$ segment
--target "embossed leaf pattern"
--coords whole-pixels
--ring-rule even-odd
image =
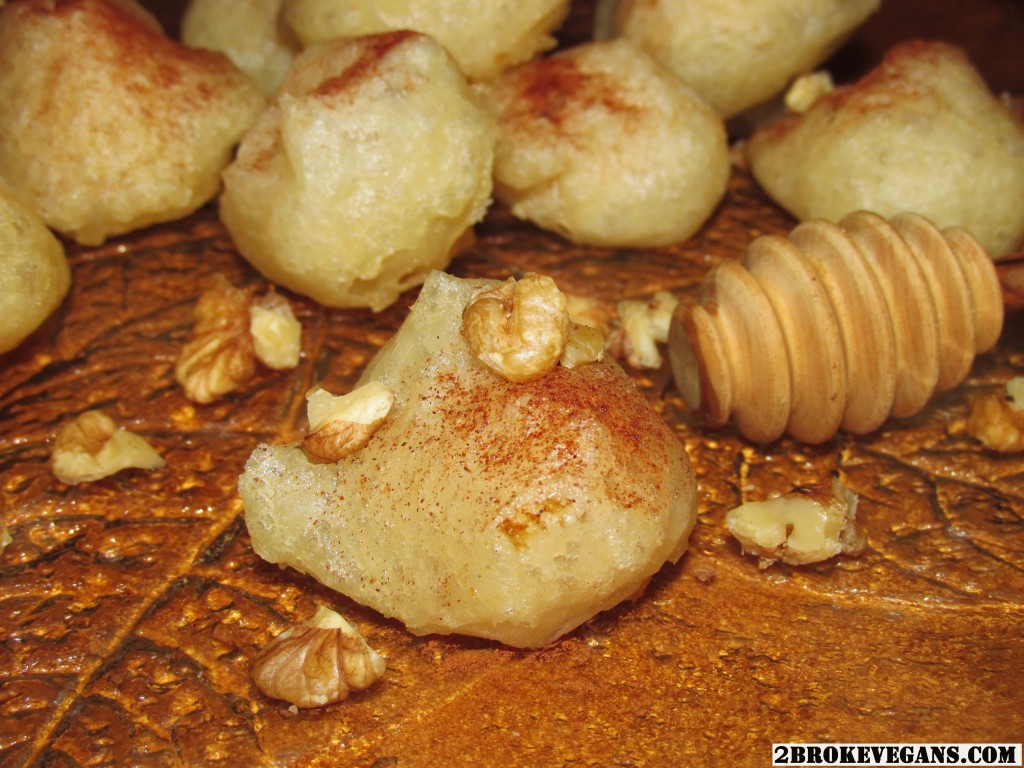
[[[401,626],[326,590],[303,575],[262,562],[249,547],[235,481],[256,442],[298,439],[304,431],[304,393],[315,383],[348,392],[371,355],[397,330],[416,292],[382,313],[328,310],[289,294],[304,329],[302,361],[293,371],[260,370],[236,392],[208,406],[189,402],[174,379],[174,362],[189,333],[194,302],[216,274],[263,291],[267,284],[239,259],[210,206],[182,222],[148,230],[92,250],[70,249],[74,287],[57,315],[0,364],[0,512],[14,539],[0,555],[0,764],[7,766],[596,765],[765,764],[772,741],[1019,741],[1024,731],[1024,654],[1018,641],[1024,624],[1024,456],[989,454],[964,431],[968,392],[994,390],[1024,369],[1024,314],[1011,314],[997,350],[978,359],[965,386],[939,397],[921,415],[858,439],[844,436],[812,449],[786,440],[767,446],[750,445],[731,430],[701,430],[674,390],[668,368],[634,373],[637,384],[684,439],[700,480],[700,522],[684,560],[659,572],[642,597],[596,618],[548,649],[524,653],[469,639],[410,636]],[[669,290],[680,296],[695,290],[709,265],[738,254],[756,234],[788,231],[793,222],[761,197],[748,176],[737,170],[725,202],[698,237],[678,247],[644,251],[582,248],[534,230],[496,209],[479,228],[477,245],[452,266],[453,273],[500,278],[532,271],[551,275],[564,290],[611,301]],[[319,602],[345,615],[389,662],[379,685],[338,705],[297,712],[260,694],[251,683],[248,664],[270,638],[311,615]],[[837,472],[859,498],[867,552],[800,569],[777,565],[762,571],[726,533],[723,514],[741,502],[824,480]],[[69,415],[100,407],[122,425],[146,437],[168,461],[165,469],[127,472],[82,486],[63,486],[49,473],[48,458],[56,429]]]

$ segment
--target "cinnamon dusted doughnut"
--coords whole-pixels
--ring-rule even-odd
[[[490,201],[495,130],[493,118],[477,103],[463,75],[438,43],[423,34],[405,31],[336,41],[307,48],[296,60],[274,101],[241,143],[236,159],[226,171],[219,213],[242,255],[271,280],[329,306],[385,308],[405,290],[421,283],[430,269],[443,268],[472,235],[471,226],[481,218]]]
[[[658,246],[685,240],[703,224],[723,196],[730,170],[725,128],[720,118],[700,97],[628,40],[584,44],[519,66],[481,89],[496,115],[500,131],[495,160],[495,195],[518,216],[579,243],[609,246]]]
[[[38,210],[49,226],[85,245],[98,245],[107,238],[155,223],[180,218],[202,206],[219,191],[221,174],[237,141],[264,107],[264,100],[255,85],[221,53],[193,50],[165,37],[155,19],[132,0],[71,0],[55,3],[44,0],[15,0],[0,9],[0,175]]]
[[[801,220],[820,218],[836,221],[854,210],[865,209],[889,217],[910,209],[941,227],[959,226],[971,233],[994,258],[1006,254],[1024,240],[1024,125],[995,97],[962,51],[945,43],[914,41],[893,48],[879,65],[859,81],[821,96],[804,112],[791,114],[755,132],[746,146],[753,176],[774,200]]]

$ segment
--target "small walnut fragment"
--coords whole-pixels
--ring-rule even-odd
[[[91,410],[82,413],[75,419],[62,427],[56,437],[54,449],[51,455],[51,469],[56,478],[62,482],[72,484],[95,481],[114,474],[125,469],[136,468],[149,470],[165,467],[165,461],[144,438],[120,427],[108,416],[100,410]]]
[[[730,533],[738,539],[744,553],[759,556],[759,567],[766,568],[778,560],[794,566],[819,562],[840,554],[858,555],[866,544],[865,536],[856,523],[858,497],[836,478],[832,481],[795,489],[779,497],[745,503],[727,512],[726,521]]]
[[[256,358],[267,367],[276,370],[282,370],[294,368],[298,365],[301,353],[301,339],[302,327],[287,300],[271,288],[269,292],[252,303],[249,309],[250,329]]]
[[[978,440],[988,449],[1004,453],[1024,451],[1024,376],[1012,378],[1007,384],[1005,394],[995,392],[975,398],[972,403],[966,426],[967,432]]]
[[[272,290],[254,301],[251,290],[235,287],[222,275],[216,275],[212,286],[201,295],[194,311],[195,320],[192,337],[183,348],[175,367],[176,380],[184,387],[188,399],[201,404],[208,404],[237,389],[255,373],[257,361],[275,370],[293,368],[298,364],[301,351],[301,324],[295,317],[288,301]]]
[[[310,432],[302,443],[302,449],[310,460],[316,463],[334,463],[363,448],[386,418],[395,400],[394,392],[380,382],[371,381],[344,396],[335,396],[321,388],[315,388],[307,393],[307,416],[310,423]]]
[[[382,677],[386,669],[386,661],[369,646],[357,629],[337,613],[319,605],[316,612],[304,625],[284,631],[268,644],[253,660],[251,670],[252,677],[258,689],[271,698],[281,699],[301,708],[313,708],[347,699],[351,691],[364,691]]]
[[[662,356],[658,345],[666,343],[673,313],[678,303],[674,295],[666,291],[659,291],[649,300],[624,300],[618,303],[619,325],[609,336],[609,345],[614,356],[625,358],[629,365],[637,369],[658,369],[662,363]]]
[[[808,110],[818,99],[834,90],[834,84],[830,74],[825,69],[797,77],[785,94],[784,101],[787,108],[793,113],[802,114]]]
[[[566,343],[559,361],[560,365],[566,368],[572,368],[576,366],[598,361],[603,358],[605,350],[605,336],[600,330],[592,326],[585,324],[570,322]]]

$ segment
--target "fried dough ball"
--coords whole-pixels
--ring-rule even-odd
[[[636,46],[624,39],[580,45],[517,67],[481,89],[498,118],[499,136],[495,159],[495,197],[510,206],[513,214],[579,243],[607,246],[657,246],[685,240],[703,224],[724,194],[730,170],[726,131],[720,117],[698,96]]]
[[[463,280],[437,272],[428,278],[402,328],[369,364],[351,398],[373,387],[393,393],[393,401],[372,435],[357,449],[328,462],[311,461],[300,444],[257,446],[238,484],[255,552],[270,562],[289,565],[355,600],[403,622],[413,634],[461,633],[526,648],[547,645],[598,613],[636,595],[656,571],[681,557],[697,517],[697,484],[683,444],[618,365],[609,359],[555,368],[539,378],[516,383],[486,367],[476,357],[463,331],[464,311],[474,298],[501,285],[495,281]],[[340,434],[354,424],[348,417],[337,426]],[[545,332],[544,318],[537,327],[527,320],[531,332]]]
[[[16,0],[0,8],[0,174],[36,208],[51,227],[85,245],[98,245],[111,236],[187,215],[215,196],[233,147],[265,104],[256,86],[221,53],[192,50],[164,36],[156,21],[131,0]]]
[[[634,41],[699,93],[726,119],[781,94],[793,77],[809,71],[826,59],[880,4],[878,0],[678,0],[599,0],[595,18],[595,38],[624,37]]]
[[[225,172],[220,214],[241,254],[269,279],[329,306],[384,309],[405,290],[420,283],[432,268],[445,268],[458,248],[463,247],[490,201],[495,128],[493,119],[477,102],[466,81],[444,50],[428,36],[406,31],[336,41],[306,48],[297,58],[271,106],[242,141],[235,161]]]
[[[1024,127],[989,90],[964,53],[945,43],[914,41],[894,47],[877,67],[858,82],[823,95],[802,114],[791,114],[754,132],[746,148],[754,177],[774,200],[801,220],[820,218],[836,221],[854,210],[870,210],[887,218],[903,211],[917,212],[939,227],[957,226],[968,230],[994,257],[1008,252],[1024,239]]]
[[[191,0],[182,19],[181,35],[183,42],[191,47],[219,51],[227,55],[233,63],[254,80],[266,96],[272,95],[281,83],[294,57],[300,49],[298,41],[281,17],[282,0]]]
[[[70,286],[71,276],[62,244],[47,227],[36,211],[20,201],[12,190],[0,182],[0,354],[15,348],[45,320],[58,307]]]
[[[431,35],[448,50],[468,78],[479,81],[492,78],[511,66],[528,60],[540,52],[553,48],[556,42],[552,34],[563,22],[569,11],[570,0],[477,0],[469,3],[459,0],[285,0],[283,15],[304,45],[333,39],[407,29]]]

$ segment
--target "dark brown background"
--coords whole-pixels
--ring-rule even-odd
[[[415,294],[385,312],[329,311],[293,295],[304,329],[302,364],[292,373],[261,372],[237,394],[211,406],[190,405],[173,379],[173,362],[188,335],[195,298],[218,271],[237,283],[265,285],[234,252],[212,205],[183,221],[147,230],[94,249],[69,248],[75,284],[61,310],[20,349],[0,359],[0,511],[15,540],[0,555],[0,765],[438,766],[465,765],[598,766],[767,765],[772,742],[1020,742],[1024,736],[1024,654],[1020,642],[1024,596],[1024,457],[988,454],[963,431],[969,393],[994,389],[1024,370],[1024,320],[1012,314],[997,350],[978,359],[968,382],[908,422],[888,424],[876,434],[808,448],[784,440],[765,448],[749,444],[730,430],[708,432],[696,425],[676,395],[667,370],[634,374],[638,385],[685,441],[700,481],[700,523],[682,563],[662,570],[641,599],[598,617],[547,650],[523,653],[472,639],[409,636],[402,627],[298,575],[260,562],[250,548],[234,483],[256,442],[293,437],[302,429],[302,394],[317,380],[343,390],[401,322]],[[454,273],[501,277],[529,270],[548,272],[569,290],[613,300],[665,290],[692,292],[711,263],[738,255],[759,233],[788,231],[794,222],[762,196],[745,174],[736,170],[727,197],[701,234],[676,248],[615,251],[572,246],[494,209],[480,228],[477,246],[451,266]],[[276,633],[311,614],[318,601],[348,615],[389,662],[382,684],[341,704],[296,714],[252,689],[249,660]],[[858,495],[869,544],[864,556],[798,569],[780,566],[761,572],[724,531],[724,511],[742,502],[837,473]],[[948,39],[968,48],[995,90],[1023,91],[1024,11],[1020,2],[889,1],[837,57],[837,71],[856,72],[898,39],[918,35]],[[55,428],[69,416],[96,406],[150,439],[169,461],[166,471],[124,473],[94,484],[66,488],[52,478],[47,463]],[[586,37],[590,8],[579,3],[561,36],[566,43]],[[174,31],[181,5],[167,2],[155,9]]]

